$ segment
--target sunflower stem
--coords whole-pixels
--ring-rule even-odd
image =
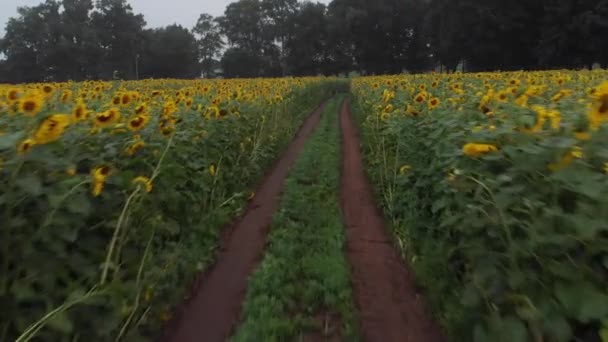
[[[41,230],[48,226],[50,224],[51,224],[54,217],[56,213],[63,203],[64,202],[81,186],[90,183],[90,180],[86,180],[79,183],[74,186],[63,196],[59,202],[47,216],[44,222],[40,228],[39,230]]]
[[[124,206],[115,228],[111,242],[109,246],[107,255],[104,263],[100,280],[100,285],[104,285],[106,281],[108,273],[111,260],[118,238],[122,225],[122,224],[125,219],[130,204],[135,197],[140,191],[141,187],[137,187],[131,194],[128,198]]]
[[[153,239],[155,235],[155,229],[149,238],[140,263],[138,270],[136,281],[137,294],[136,294],[134,306],[129,315],[129,316],[123,325],[118,335],[115,340],[116,342],[121,340],[121,339],[126,332],[135,314],[139,307],[141,294],[141,290],[142,290],[140,285],[144,267]]]

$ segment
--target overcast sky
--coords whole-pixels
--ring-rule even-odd
[[[209,13],[215,16],[223,14],[225,7],[235,0],[127,0],[131,5],[136,13],[140,13],[144,15],[149,27],[155,27],[164,26],[177,23],[188,28],[193,27],[201,13]],[[5,25],[9,18],[15,16],[17,7],[22,6],[34,6],[44,1],[42,0],[0,0],[0,37],[4,34]],[[314,0],[328,4],[331,0]]]

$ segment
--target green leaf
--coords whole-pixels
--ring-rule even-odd
[[[566,342],[571,340],[573,333],[569,323],[564,317],[560,316],[555,316],[553,317],[549,317],[545,320],[544,325],[544,330],[552,337],[559,342]]]
[[[593,285],[586,282],[580,284],[568,285],[561,283],[556,286],[555,294],[560,302],[568,312],[569,315],[574,317],[584,323],[588,323],[593,320],[597,320],[605,318],[608,314],[608,295],[601,292]]]
[[[65,334],[70,334],[73,330],[74,326],[69,316],[67,311],[58,311],[47,323],[49,327],[58,331]]]
[[[91,205],[88,196],[83,193],[81,193],[67,199],[67,209],[72,213],[77,214],[88,215],[91,210]]]
[[[0,136],[0,150],[13,149],[15,149],[18,143],[25,135],[24,131],[19,131],[17,132]]]
[[[16,181],[17,186],[24,190],[28,194],[32,196],[39,196],[42,192],[42,184],[40,178],[34,174],[29,174],[22,177]]]
[[[510,316],[503,319],[501,329],[499,337],[498,335],[500,341],[511,342],[528,342],[528,334],[527,329],[524,323],[520,320],[514,317]]]

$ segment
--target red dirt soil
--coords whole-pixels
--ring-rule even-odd
[[[393,241],[385,228],[383,217],[375,205],[372,189],[368,181],[363,167],[357,130],[350,113],[350,105],[346,100],[342,107],[340,117],[342,133],[342,144],[343,162],[341,192],[343,216],[346,227],[348,258],[351,264],[352,281],[357,309],[358,309],[362,335],[365,341],[380,342],[412,342],[443,341],[441,331],[430,314],[421,295],[417,293],[410,274],[403,261],[393,246]]]
[[[175,321],[168,325],[164,340],[174,342],[207,342],[224,341],[229,338],[240,318],[241,306],[246,294],[249,276],[255,269],[263,253],[270,224],[274,213],[278,208],[283,184],[305,143],[318,124],[324,108],[323,103],[307,118],[284,154],[258,188],[255,196],[244,215],[230,229],[230,235],[225,237],[222,249],[214,266],[198,279],[194,294],[177,314]]]

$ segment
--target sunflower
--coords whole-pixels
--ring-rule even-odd
[[[44,119],[37,130],[34,135],[34,139],[37,144],[46,144],[58,140],[61,136],[65,130],[65,128],[69,126],[71,121],[70,115],[66,114],[56,114],[48,117]]]
[[[166,137],[170,136],[175,130],[175,120],[173,119],[162,119],[159,124],[159,128],[162,135]]]
[[[136,177],[132,182],[134,185],[141,186],[144,188],[147,193],[149,193],[152,191],[153,187],[152,181],[147,177],[143,176],[138,176],[140,177]]]
[[[72,111],[72,115],[73,119],[77,121],[84,120],[87,118],[88,114],[88,110],[87,110],[85,102],[82,100],[78,100],[77,104],[76,105],[73,109]]]
[[[144,141],[138,141],[136,142],[125,149],[125,153],[129,156],[133,156],[134,155],[145,146],[145,145]]]
[[[60,100],[64,103],[68,102],[69,100],[72,96],[72,91],[70,90],[64,90],[64,92],[63,92]]]
[[[414,107],[412,105],[408,104],[406,108],[406,113],[410,115],[415,116],[415,117],[420,115],[421,114],[419,110],[418,110]]]
[[[51,85],[49,84],[42,86],[42,91],[47,95],[49,95],[54,92],[55,88]]]
[[[113,97],[112,104],[115,105],[119,105],[121,102],[121,96],[119,95],[117,95]]]
[[[418,103],[421,103],[425,101],[427,96],[427,93],[423,91],[419,93],[414,97],[414,101]]]
[[[29,116],[34,116],[40,112],[43,106],[44,98],[41,93],[36,92],[30,93],[23,98],[19,102],[19,110],[20,112]]]
[[[101,166],[96,168],[91,171],[92,181],[93,187],[92,192],[95,197],[98,197],[102,191],[107,178],[111,172],[111,168],[108,166]]]
[[[16,88],[12,88],[7,92],[7,96],[8,100],[12,101],[16,101],[19,97],[19,96],[22,92],[20,89]]]
[[[487,154],[491,152],[497,151],[497,147],[496,146],[492,144],[474,143],[467,143],[467,144],[463,146],[463,153],[468,156],[474,158]]]
[[[130,93],[123,93],[121,97],[121,104],[123,105],[127,105],[131,102],[132,98]]]
[[[428,101],[428,104],[429,110],[433,110],[437,108],[440,104],[440,100],[438,98],[434,97]]]
[[[132,131],[138,131],[144,128],[146,124],[147,124],[149,120],[149,116],[147,115],[137,115],[129,120],[128,124],[128,128]]]
[[[95,122],[96,126],[101,127],[106,127],[110,126],[115,123],[119,120],[121,115],[119,110],[116,108],[112,108],[102,113],[98,113],[95,118]]]
[[[562,156],[559,162],[549,164],[548,166],[549,170],[554,172],[559,171],[567,167],[576,159],[582,159],[584,156],[583,150],[580,147],[576,146],[573,149]]]
[[[138,105],[135,110],[135,113],[138,115],[144,114],[148,112],[148,104],[144,102]]]
[[[596,90],[592,96],[594,102],[591,107],[588,113],[588,118],[590,123],[590,127],[594,130],[597,130],[603,122],[608,121],[608,81],[604,81]]]
[[[24,155],[28,153],[36,144],[36,141],[33,139],[26,139],[18,144],[17,149],[18,154],[20,155]]]
[[[407,173],[411,170],[411,166],[406,164],[404,165],[402,165],[399,169],[399,173],[403,175]]]
[[[506,91],[501,91],[499,92],[498,92],[495,98],[498,101],[502,103],[504,103],[508,102],[508,92]]]

